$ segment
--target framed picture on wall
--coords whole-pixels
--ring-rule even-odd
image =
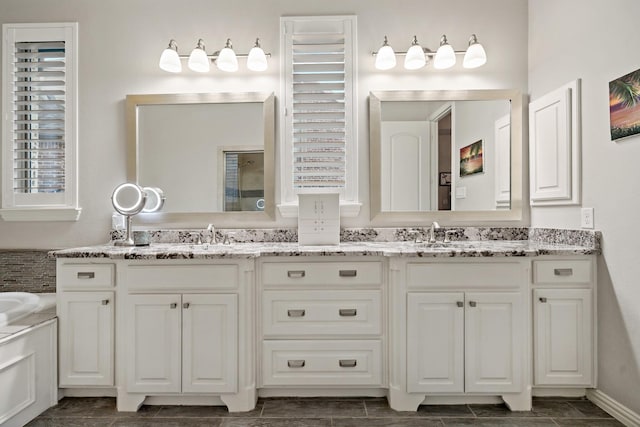
[[[442,186],[451,186],[451,172],[440,172],[439,175],[439,185]]]
[[[463,177],[484,172],[483,149],[483,140],[479,140],[460,149],[460,177]]]
[[[615,140],[638,134],[640,130],[640,69],[613,80],[609,83],[610,125],[611,139]]]

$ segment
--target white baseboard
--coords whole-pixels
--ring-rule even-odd
[[[627,427],[640,427],[640,415],[620,403],[601,391],[596,389],[587,390],[586,397],[596,405],[607,412]]]

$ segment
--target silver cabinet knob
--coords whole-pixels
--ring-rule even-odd
[[[357,270],[339,270],[339,276],[342,277],[356,277],[357,275]]]
[[[78,272],[77,274],[77,278],[80,279],[94,279],[95,277],[95,272]]]
[[[304,309],[290,309],[292,310],[287,310],[287,313],[288,317],[304,317],[306,312]]]
[[[306,273],[304,270],[296,270],[294,271],[289,271],[287,272],[287,276],[290,278],[301,278],[305,277]]]
[[[357,364],[357,360],[355,359],[344,359],[346,360],[341,359],[340,361],[339,359],[339,366],[342,367],[355,367]]]
[[[457,301],[456,303],[457,307],[461,307],[460,308],[464,307],[464,302],[462,301]]]
[[[101,301],[101,304],[104,305],[108,305],[110,301],[109,299],[105,299]]]
[[[352,317],[357,315],[357,309],[353,308],[354,309],[339,309],[339,315],[343,317]]]
[[[171,309],[176,309],[178,305],[177,303],[171,303],[170,306]]]
[[[545,297],[540,297],[539,300],[541,303],[545,303],[547,302],[547,298]]]
[[[190,303],[189,302],[185,302],[184,304],[183,302],[183,307],[184,309],[188,309],[190,307]]]
[[[469,301],[469,306],[472,307],[476,307],[477,303],[474,301]]]
[[[573,269],[571,268],[555,268],[554,271],[554,275],[557,276],[565,276],[563,277],[572,276],[573,274]]]

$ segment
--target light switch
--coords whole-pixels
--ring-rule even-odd
[[[594,227],[594,208],[582,208],[581,211],[581,228],[589,229],[593,229]]]

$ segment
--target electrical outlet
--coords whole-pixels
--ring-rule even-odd
[[[582,208],[581,211],[581,228],[589,229],[593,229],[594,227],[594,208]]]

